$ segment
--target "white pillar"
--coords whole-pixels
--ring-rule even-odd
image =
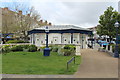
[[[114,52],[112,50],[112,46],[110,46],[110,52]]]
[[[30,36],[30,42],[32,45],[32,33]]]
[[[61,45],[63,42],[63,33],[61,33]]]
[[[87,49],[86,42],[86,36],[87,35],[83,34],[83,49]]]
[[[32,44],[34,44],[34,33],[31,34],[32,38]]]
[[[80,34],[80,44],[81,44],[80,48],[82,49],[83,44],[82,39],[83,34]]]
[[[108,52],[108,45],[106,45],[106,49]]]
[[[87,43],[88,37],[89,36],[85,35],[85,40],[86,50],[88,48]]]
[[[81,55],[80,50],[80,45],[75,45],[76,47],[76,51],[75,55]]]

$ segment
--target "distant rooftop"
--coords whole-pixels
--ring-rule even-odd
[[[83,30],[92,31],[90,29],[78,27],[79,26],[69,25],[51,25],[53,26],[48,26],[49,30],[63,30],[72,29]],[[34,29],[41,30],[45,30],[45,27],[47,26],[41,26],[43,27],[36,28]]]

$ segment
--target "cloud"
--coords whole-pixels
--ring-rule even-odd
[[[83,27],[93,27],[97,25],[98,24],[99,16],[106,10],[108,6],[112,6],[113,7],[117,10],[118,8],[117,4],[119,3],[115,2],[53,2],[55,1],[48,2],[50,1],[46,2],[48,1],[43,2],[31,1],[31,4],[30,5],[34,6],[36,10],[38,10],[41,15],[42,19],[47,20],[53,23],[54,24],[70,24],[77,25]]]
[[[4,7],[6,5],[13,7],[11,3],[15,3],[15,2],[19,3],[23,3],[27,5],[25,6],[34,6],[35,8],[40,14],[42,18],[40,19],[47,20],[49,21],[47,22],[52,22],[52,24],[70,24],[77,25],[83,27],[93,27],[97,25],[99,20],[99,16],[106,10],[108,6],[112,6],[113,7],[117,10],[118,10],[118,0],[106,0],[108,1],[104,0],[69,0],[71,1],[65,0],[16,0],[18,1],[14,0],[0,0],[1,3],[0,4],[1,7]],[[119,10],[120,12],[120,9]]]

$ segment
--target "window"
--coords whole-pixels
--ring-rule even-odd
[[[53,43],[57,44],[58,40],[58,37],[53,37]]]
[[[43,43],[43,41],[40,42]]]
[[[66,42],[66,39],[65,40]]]

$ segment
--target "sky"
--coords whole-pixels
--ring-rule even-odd
[[[49,22],[50,22],[54,25],[74,25],[79,26],[85,28],[93,27],[99,24],[98,22],[99,20],[99,16],[102,15],[107,8],[107,7],[111,6],[116,10],[118,10],[118,2],[117,0],[111,1],[110,0],[106,2],[107,1],[97,1],[99,0],[95,1],[96,0],[90,1],[85,0],[83,1],[75,1],[77,0],[71,1],[73,0],[69,1],[62,1],[46,0],[25,0],[27,1],[22,0],[17,2],[19,3],[23,3],[27,6],[34,6],[35,8],[41,16],[41,19],[46,20]],[[12,2],[13,5],[13,1],[16,1],[14,0],[10,1],[10,0],[9,1],[5,1],[0,4],[0,8],[1,6],[4,7],[6,5],[10,6]]]

